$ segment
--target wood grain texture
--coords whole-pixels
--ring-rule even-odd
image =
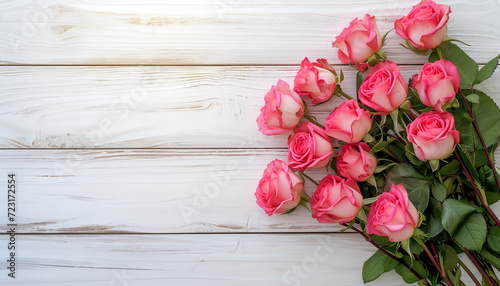
[[[17,200],[18,204],[18,232],[27,233],[204,233],[231,232],[333,232],[341,230],[337,224],[321,224],[312,218],[307,210],[301,207],[290,215],[276,215],[268,217],[255,202],[254,192],[263,171],[268,163],[276,158],[286,160],[286,150],[127,150],[0,150],[0,174],[16,173],[18,184]],[[317,170],[311,173],[317,181],[326,175],[326,170]],[[312,183],[306,182],[305,190],[311,195],[316,188]],[[6,176],[0,176],[0,185],[7,185]],[[6,196],[0,196],[0,205],[6,205]],[[499,204],[494,204],[495,212],[500,213]]]
[[[226,0],[168,1],[152,0],[137,2],[132,0],[94,1],[70,0],[25,1],[9,0],[0,3],[2,14],[0,25],[0,64],[116,65],[226,65],[299,64],[304,56],[328,58],[337,62],[336,51],[331,46],[335,36],[355,17],[361,17],[368,12],[376,17],[382,33],[393,28],[393,21],[407,14],[417,2],[409,0],[394,1],[376,0],[334,1],[322,0],[311,3],[307,1],[256,1]],[[500,3],[496,0],[466,1],[443,0],[439,2],[453,6],[449,26],[449,36],[473,44],[465,49],[475,59],[483,63],[496,56],[500,42],[499,25]],[[385,49],[390,59],[400,63],[425,63],[425,57],[407,56],[411,53],[398,45],[404,41],[392,31]]]
[[[0,274],[0,283],[7,285],[74,285],[78,286],[155,285],[216,285],[220,286],[247,285],[329,285],[358,286],[363,284],[361,278],[361,268],[363,263],[374,251],[374,247],[355,234],[289,234],[283,235],[265,234],[130,235],[17,235],[19,250],[17,276],[15,280]],[[395,272],[384,274],[377,280],[367,285],[399,286],[404,284]],[[463,280],[468,286],[472,281],[464,273]],[[0,235],[0,243],[5,243],[6,235]],[[1,248],[0,253],[4,254],[5,250]]]
[[[234,67],[44,67],[0,67],[0,148],[281,148],[286,147],[286,135],[276,136],[264,136],[257,129],[256,119],[265,94],[280,78],[292,84],[298,66],[284,67],[270,66],[252,67],[248,66]],[[488,93],[496,102],[500,104],[500,73],[496,72],[493,76],[478,87]],[[341,101],[336,98],[328,103],[309,109],[322,121]],[[355,73],[353,68],[343,67],[346,76],[342,86],[347,93],[355,95]],[[406,80],[419,71],[421,66],[401,66],[401,71]]]

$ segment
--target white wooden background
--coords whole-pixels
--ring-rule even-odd
[[[382,33],[392,28],[394,20],[406,14],[417,1],[354,0],[344,1],[322,0],[311,1],[173,0],[5,0],[0,2],[0,216],[0,285],[326,285],[361,285],[361,265],[375,249],[354,233],[339,233],[340,227],[316,223],[303,208],[291,215],[268,217],[255,203],[254,190],[267,163],[276,158],[286,159],[286,136],[266,137],[259,134],[255,121],[265,93],[280,78],[291,83],[303,57],[324,57],[346,71],[346,79],[342,86],[350,95],[354,93],[353,70],[340,64],[330,43],[354,17],[361,17],[367,12],[375,15]],[[448,35],[472,44],[464,49],[482,65],[500,52],[500,4],[498,0],[439,0],[452,6]],[[7,276],[7,193],[6,180],[8,172],[15,172],[18,178],[17,241],[17,268],[15,280]],[[398,45],[403,41],[392,31],[385,49],[389,58],[400,65],[405,79],[417,72],[426,59],[408,52]],[[500,104],[500,76],[498,72],[480,87]],[[390,272],[369,285],[402,285],[400,278]],[[334,101],[314,109],[316,117],[325,118],[340,101]],[[306,183],[306,190],[311,193],[315,187]]]

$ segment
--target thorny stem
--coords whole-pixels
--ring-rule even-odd
[[[468,249],[461,247],[463,251],[464,251],[471,261],[476,267],[481,274],[488,286],[493,286],[498,285],[492,281],[490,277],[484,270],[474,256]]]
[[[483,206],[487,211],[498,226],[500,226],[500,221],[498,218],[489,206],[487,202],[487,199],[483,197],[481,193],[478,189],[476,185],[474,180],[466,167],[457,151],[455,149],[454,154],[457,158],[468,180],[471,184],[477,196],[480,200],[482,202]]]
[[[427,247],[422,241],[417,240],[424,250],[436,269],[438,271],[440,275],[445,281],[449,286],[453,286],[453,285],[449,280],[442,270],[440,265],[438,264],[433,255]]]
[[[368,236],[362,231],[357,228],[353,226],[350,228],[352,229],[356,232],[364,237],[366,241],[367,241],[373,245],[379,250],[385,254],[386,255],[400,263],[408,269],[413,274],[420,280],[421,280],[425,279],[422,277],[414,270],[403,260],[398,258],[387,251],[380,246],[376,243]],[[349,227],[349,225],[345,223],[341,225],[343,225],[347,227]]]
[[[324,129],[325,129],[325,126],[321,124],[313,117],[309,115],[303,115],[303,117],[310,121],[312,123]]]
[[[299,173],[313,183],[317,186],[320,184],[313,179],[307,175],[303,172],[302,171],[298,171]]]
[[[469,268],[459,259],[458,260],[458,261],[460,265],[467,273],[472,280],[477,286],[481,286],[481,284],[473,274]]]
[[[460,92],[462,96],[468,111],[469,115],[472,119],[472,122],[481,142],[486,153],[489,164],[493,171],[498,190],[500,193],[500,181],[494,165],[493,161],[485,143],[484,139],[479,130],[476,119],[472,111],[462,90],[463,89],[459,89]]]

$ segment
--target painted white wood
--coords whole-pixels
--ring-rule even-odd
[[[256,121],[265,94],[280,78],[292,84],[298,67],[259,66],[214,67],[58,67],[39,66],[35,67],[0,67],[0,148],[269,148],[286,147],[286,136],[264,136],[258,131]],[[478,86],[500,104],[500,72],[496,72],[493,77]],[[342,101],[335,97],[331,102],[315,107],[311,105],[310,111],[322,121]],[[355,96],[355,70],[344,65],[345,79],[341,87],[349,94]],[[401,66],[402,75],[407,79],[420,70],[420,66]]]
[[[151,235],[17,235],[18,254],[15,280],[6,276],[7,271],[3,266],[0,272],[0,283],[6,285],[75,285],[79,286],[154,285],[249,285],[348,285],[357,286],[362,285],[361,268],[364,261],[374,252],[375,248],[355,233],[345,234],[241,234]],[[383,275],[368,285],[399,286],[405,284],[394,271]],[[472,282],[464,271],[462,280],[469,286]],[[6,235],[1,235],[0,240],[3,246],[6,242]],[[2,246],[0,252],[4,258],[6,251]]]
[[[290,215],[274,215],[269,218],[255,202],[254,192],[263,171],[268,163],[276,158],[286,161],[286,150],[120,150],[0,150],[0,186],[7,186],[7,173],[15,172],[18,180],[17,217],[18,231],[26,233],[183,233],[250,232],[329,232],[341,230],[338,224],[320,224],[313,219],[308,211],[302,207]],[[310,172],[317,181],[326,175],[326,169]],[[316,188],[312,183],[306,182],[305,190],[311,195]],[[7,196],[0,196],[0,206],[6,206]],[[1,221],[6,221],[6,212],[1,212]],[[494,204],[495,212],[500,213],[499,204]]]
[[[393,28],[393,21],[407,14],[418,1],[406,0],[395,1],[375,0],[335,1],[323,0],[312,3],[308,1],[251,1],[231,0],[169,1],[151,0],[138,2],[131,0],[93,1],[71,0],[22,1],[8,0],[0,3],[2,14],[0,25],[0,64],[119,65],[173,65],[298,64],[304,56],[328,58],[337,62],[336,51],[331,46],[335,36],[355,17],[361,17],[366,13],[375,14],[382,33]],[[495,0],[469,1],[440,0],[440,3],[452,5],[452,12],[449,24],[449,36],[473,44],[465,48],[475,59],[483,63],[496,56],[500,42],[500,16],[500,3]],[[385,49],[391,59],[399,63],[423,63],[426,57],[412,56],[398,44],[404,41],[392,31]]]
[[[120,232],[165,233],[254,232],[335,231],[340,229],[338,225],[318,224],[304,207],[291,215],[275,215],[269,218],[255,202],[255,189],[267,164],[277,158],[286,160],[286,151],[280,150],[126,150],[0,150],[0,185],[6,186],[8,173],[15,172],[18,180],[17,211],[18,230],[25,233],[113,233]],[[316,189],[312,183],[306,183],[306,190],[311,193]],[[0,206],[6,205],[6,196],[0,196]],[[321,169],[315,177],[319,179],[327,173]],[[6,212],[1,212],[1,221],[6,220]]]

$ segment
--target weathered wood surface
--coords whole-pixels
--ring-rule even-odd
[[[361,272],[362,263],[373,253],[373,246],[354,234],[211,234],[199,234],[195,235],[19,235],[17,238],[20,250],[18,258],[19,270],[15,280],[0,274],[0,285],[56,285],[97,286],[152,285],[215,285],[219,286],[248,285],[340,285],[357,286],[362,285]],[[403,284],[394,272],[384,274],[377,280],[367,285],[399,286]],[[463,281],[468,285],[473,282],[464,274]],[[1,254],[6,252],[2,247]]]
[[[337,61],[336,52],[331,46],[335,36],[354,18],[369,13],[376,16],[381,32],[392,30],[394,20],[408,13],[418,1],[403,0],[399,1],[374,0],[368,1],[338,1],[322,0],[312,3],[308,1],[253,1],[231,0],[171,1],[150,0],[138,2],[133,0],[94,1],[68,0],[25,1],[9,0],[0,3],[2,14],[0,25],[0,64],[117,65],[200,65],[299,64],[304,56],[328,58]],[[500,44],[500,3],[496,0],[468,1],[443,0],[438,2],[452,5],[452,12],[449,24],[449,36],[473,44],[465,49],[477,60],[484,63],[496,55]],[[425,57],[411,56],[399,44],[404,41],[392,31],[384,49],[391,59],[399,63],[424,63]]]
[[[299,66],[281,67],[274,66],[202,67],[56,67],[39,66],[35,67],[0,67],[0,148],[281,148],[286,147],[286,136],[264,136],[258,130],[255,120],[264,101],[263,96],[280,78],[292,84]],[[500,104],[500,73],[496,72],[493,76],[478,87],[488,93],[496,102]],[[355,73],[352,68],[343,66],[346,78],[341,86],[348,94],[355,95]],[[309,109],[322,120],[340,103],[340,99],[333,99],[331,102]],[[401,72],[407,79],[420,70],[420,66],[401,66]]]

